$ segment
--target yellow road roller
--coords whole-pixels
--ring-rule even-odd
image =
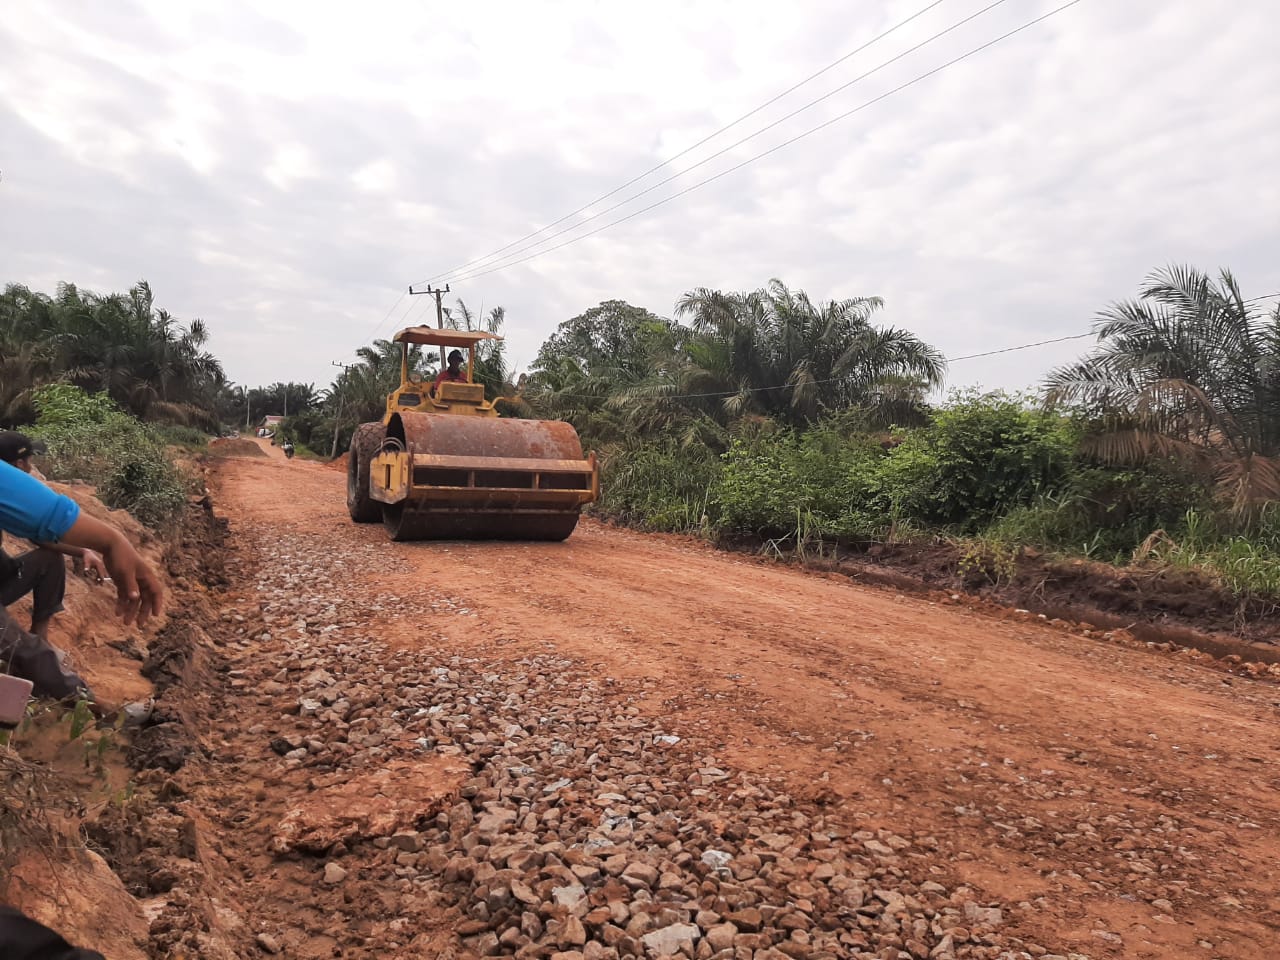
[[[347,501],[351,520],[360,523],[381,521],[394,541],[454,539],[563,540],[574,531],[581,508],[599,497],[599,474],[594,453],[584,458],[577,432],[566,422],[500,418],[494,402],[485,400],[483,385],[472,381],[477,343],[501,338],[489,332],[459,331],[418,326],[402,330],[392,339],[401,345],[401,385],[388,395],[383,420],[358,426],[351,439],[348,469]],[[434,385],[409,377],[410,344],[446,348],[467,350],[466,382],[445,380]]]

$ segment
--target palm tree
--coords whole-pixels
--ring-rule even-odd
[[[380,419],[385,410],[386,397],[399,385],[401,372],[401,345],[390,340],[378,339],[356,351],[359,362],[345,368],[326,392],[326,405],[332,409],[335,417],[341,412],[338,429],[344,437],[358,424]],[[434,376],[435,369],[428,354],[419,347],[411,345],[409,351],[409,370],[411,375],[418,375],[428,381]]]
[[[1188,266],[1168,266],[1146,277],[1137,300],[1123,301],[1101,311],[1095,329],[1099,345],[1083,359],[1054,371],[1047,380],[1049,402],[1077,405],[1096,425],[1087,438],[1088,450],[1109,462],[1136,463],[1158,458],[1174,458],[1210,471],[1239,516],[1250,517],[1267,501],[1280,498],[1280,305],[1268,315],[1251,300],[1244,299],[1236,279],[1225,269],[1215,278]]]
[[[529,407],[529,415],[545,419],[565,420],[572,423],[584,442],[599,443],[621,439],[625,432],[625,418],[608,404],[619,382],[600,372],[592,373],[581,359],[566,354],[542,358],[541,365],[528,379],[520,397]]]
[[[600,443],[621,439],[627,431],[627,419],[637,420],[638,405],[630,409],[610,400],[646,382],[656,383],[660,391],[672,359],[688,331],[669,320],[620,300],[607,300],[562,323],[537,352],[523,395],[534,415],[571,422],[585,441]],[[658,405],[651,399],[645,410],[652,413]],[[678,417],[680,408],[671,407]]]
[[[151,287],[143,280],[126,293],[101,296],[67,284],[60,285],[54,298],[19,285],[8,285],[0,296],[0,361],[5,371],[0,386],[0,414],[12,421],[29,420],[33,413],[22,395],[29,388],[53,381],[68,382],[93,392],[106,391],[112,399],[141,418],[216,428],[226,379],[219,361],[205,349],[209,329],[198,319],[184,327],[167,312],[155,307]]]
[[[912,407],[902,401],[910,384],[921,402],[926,391],[941,384],[946,362],[938,351],[906,331],[872,326],[869,318],[884,305],[878,296],[814,303],[804,291],[793,291],[778,279],[751,293],[727,293],[700,287],[678,300],[675,314],[689,320],[693,332],[673,364],[655,364],[655,377],[624,395],[623,401],[645,407],[644,417],[675,413],[678,406],[725,425],[743,418],[767,418],[799,428],[831,413],[859,406],[874,412]]]
[[[26,342],[13,347],[6,345],[0,347],[0,427],[12,427],[35,420],[36,412],[32,400],[35,388],[49,381],[51,365],[49,356],[40,343]]]
[[[98,295],[78,290],[73,284],[60,285],[57,298],[48,302],[49,332],[57,351],[57,375],[90,391],[104,390],[115,400],[143,419],[163,419],[181,423],[216,424],[217,398],[226,379],[219,361],[203,349],[209,333],[200,319],[184,329],[167,311],[155,308],[152,290],[144,280],[124,294]]]

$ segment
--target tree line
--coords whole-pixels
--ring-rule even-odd
[[[1280,305],[1244,295],[1234,275],[1171,265],[1147,276],[1135,297],[1106,306],[1095,318],[1096,346],[1078,360],[1051,372],[1028,396],[967,396],[932,402],[948,371],[941,353],[912,333],[876,322],[885,304],[876,296],[820,300],[776,280],[748,292],[693,289],[680,298],[670,319],[620,300],[607,300],[561,323],[542,345],[528,373],[514,377],[501,340],[481,345],[475,374],[490,398],[505,397],[503,415],[569,420],[606,463],[605,510],[649,526],[727,525],[737,532],[765,536],[802,524],[807,502],[823,504],[809,518],[832,535],[882,536],[885,522],[976,531],[1015,518],[1029,538],[1125,551],[1155,529],[1185,531],[1191,513],[1226,536],[1246,535],[1260,543],[1280,493]],[[100,296],[63,284],[52,298],[11,284],[0,298],[0,419],[9,426],[31,421],[36,387],[56,381],[103,393],[140,419],[215,429],[289,412],[283,430],[318,454],[340,453],[356,424],[379,418],[399,376],[399,347],[376,339],[326,388],[286,381],[252,389],[230,383],[206,347],[207,329],[199,319],[184,325],[154,305],[151,289],[142,282],[126,293]],[[506,318],[500,306],[481,316],[460,299],[444,310],[447,327],[501,332]],[[438,370],[436,354],[412,348],[412,371],[430,379]]]
[[[228,381],[219,360],[205,349],[209,330],[199,318],[183,326],[165,310],[156,307],[150,286],[144,280],[123,294],[98,295],[63,283],[52,297],[12,283],[0,295],[0,424],[11,426],[32,422],[36,416],[34,392],[45,383],[70,383],[90,393],[104,393],[139,419],[198,427],[211,431],[218,428],[218,400]]]

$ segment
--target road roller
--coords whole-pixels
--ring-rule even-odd
[[[484,385],[473,381],[477,343],[502,338],[489,332],[452,330],[419,326],[402,329],[392,339],[401,345],[401,384],[388,395],[383,420],[359,425],[353,433],[349,452],[347,498],[350,517],[357,523],[383,522],[392,540],[564,540],[574,531],[582,506],[598,499],[599,475],[594,452],[584,458],[577,432],[567,422],[501,418],[496,403],[485,399]],[[442,362],[446,348],[467,350],[466,382],[445,380],[432,385],[409,373],[409,349],[413,344],[440,347]]]

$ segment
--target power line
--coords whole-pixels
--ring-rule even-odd
[[[952,363],[984,357],[1018,351],[1040,346],[1075,340],[1096,336],[1093,332],[1080,334],[1046,340],[1010,347],[947,359],[947,363]]]
[[[931,77],[1078,4],[1082,0],[1069,0],[1062,5],[960,55],[847,111],[751,157],[727,169],[695,183],[669,196],[607,223],[586,233],[508,263],[471,273],[455,278],[450,282],[460,282],[477,278],[537,258],[588,238],[666,204],[713,182],[820,131]]]
[[[407,292],[403,292],[400,297],[379,323],[365,338],[366,341],[372,339],[381,329],[391,315],[395,308],[403,300],[408,296]],[[395,326],[401,326],[407,317],[418,305],[414,302],[410,302],[409,304],[401,314]]]
[[[683,169],[592,215],[554,231],[544,238],[524,246],[497,260],[508,260],[605,216],[695,170],[790,120],[910,55],[1008,1],[994,0],[988,5],[869,70],[747,135]],[[482,269],[500,269],[502,265],[495,262]],[[473,271],[472,276],[479,275]]]
[[[402,291],[397,299],[387,311],[381,320],[370,332],[365,339],[370,339],[386,322],[390,317],[396,308],[407,297],[407,292]]]
[[[516,240],[485,255],[433,276],[422,283],[427,283],[460,273],[485,261],[496,258],[502,253],[558,225],[622,191],[707,143],[838,66],[941,4],[945,0],[934,1],[826,66],[784,90],[765,102],[745,113],[696,142],[653,166],[612,190],[592,200],[566,215]]]

